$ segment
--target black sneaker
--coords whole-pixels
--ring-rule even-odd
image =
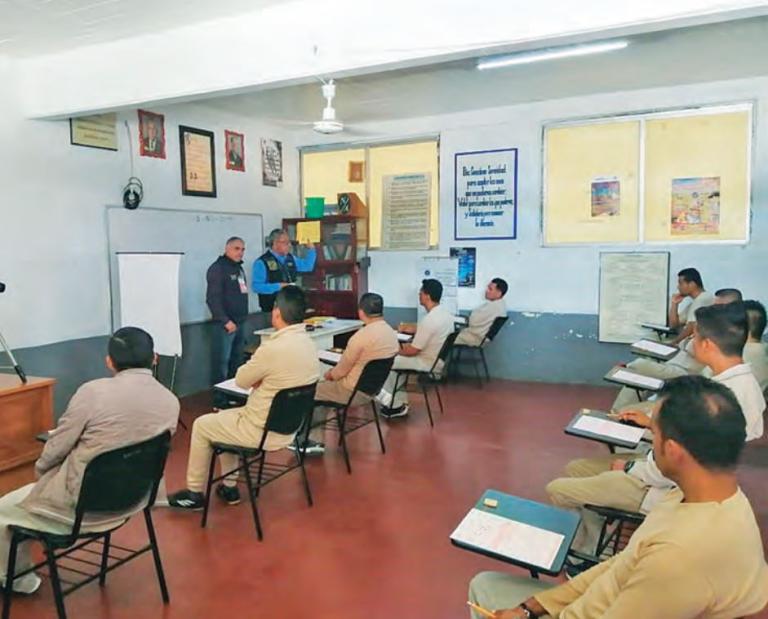
[[[404,417],[408,415],[409,408],[409,404],[405,404],[395,408],[384,407],[382,406],[379,411],[381,416],[387,419],[397,418],[400,417]]]
[[[593,566],[590,562],[584,561],[575,561],[572,559],[568,559],[566,562],[565,573],[567,579],[570,580],[576,577],[582,573],[588,570]]]
[[[325,446],[323,443],[308,439],[304,446],[304,451],[305,455],[312,456],[319,455],[323,455],[325,451]],[[296,442],[289,444],[288,449],[295,451],[296,447]]]
[[[239,491],[236,486],[227,486],[223,484],[219,484],[216,488],[216,494],[218,497],[229,505],[235,505],[239,504],[241,500]]]
[[[195,492],[185,489],[168,496],[168,502],[171,507],[193,511],[198,511],[203,509],[204,505],[204,495],[200,492]]]

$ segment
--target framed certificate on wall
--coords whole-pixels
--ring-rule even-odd
[[[205,197],[216,197],[214,133],[209,131],[185,126],[179,126],[182,181],[182,195]]]

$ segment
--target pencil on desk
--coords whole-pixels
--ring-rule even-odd
[[[472,601],[467,601],[467,605],[477,612],[485,617],[488,617],[492,619],[496,616],[495,613],[488,610],[478,605],[471,602]]]

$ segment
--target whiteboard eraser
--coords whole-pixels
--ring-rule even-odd
[[[485,498],[483,502],[484,505],[490,508],[496,508],[498,505],[498,500],[489,498]]]

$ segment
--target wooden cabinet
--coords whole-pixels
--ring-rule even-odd
[[[307,294],[310,308],[314,310],[314,315],[324,315],[342,318],[357,318],[357,302],[361,295],[368,291],[367,272],[370,260],[367,255],[367,218],[347,215],[325,216],[318,220],[292,218],[283,220],[283,226],[289,233],[292,239],[296,239],[296,227],[298,223],[306,221],[319,221],[321,229],[321,242],[316,244],[317,261],[313,272],[300,274],[298,282]],[[294,253],[301,256],[305,249],[300,246],[294,246]]]
[[[36,435],[53,427],[53,391],[55,380],[49,378],[29,377],[27,384],[21,384],[16,375],[0,374],[0,494],[4,494],[23,485],[34,481],[34,464],[42,450],[43,445],[35,439]]]

